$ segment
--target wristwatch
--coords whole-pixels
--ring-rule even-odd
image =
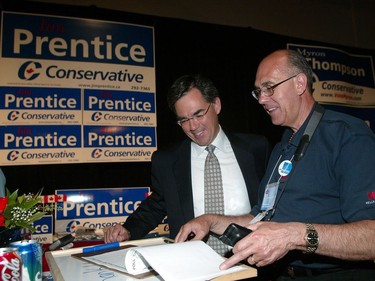
[[[314,253],[318,247],[319,243],[319,237],[317,232],[314,227],[311,223],[306,223],[306,233],[305,237],[306,245],[306,252],[304,253],[310,254]]]

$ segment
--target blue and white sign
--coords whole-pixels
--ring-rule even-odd
[[[287,44],[288,48],[297,51],[303,55],[312,67],[314,74],[314,91],[313,95],[315,100],[327,108],[353,115],[364,120],[373,131],[375,131],[375,116],[374,112],[375,104],[375,82],[374,63],[371,55],[349,53],[339,49],[320,46],[293,44]]]
[[[151,190],[147,187],[135,187],[131,188],[119,188],[97,189],[83,189],[79,190],[75,189],[60,190],[56,190],[56,194],[62,194],[66,195],[67,201],[57,203],[55,222],[55,232],[74,232],[77,226],[88,228],[100,229],[111,226],[115,224],[124,222],[128,216],[134,212],[139,205],[148,195]]]
[[[81,126],[76,125],[67,127],[65,126],[0,126],[0,158],[5,160],[9,163],[16,165],[27,164],[31,162],[48,163],[67,163],[76,162],[81,148]]]
[[[0,87],[0,125],[21,125],[30,124],[34,125],[39,124],[82,124],[81,94],[80,89],[56,88],[42,88],[36,87],[32,88],[16,87]]]
[[[36,230],[36,231],[32,233],[32,239],[37,241],[42,244],[54,243],[53,242],[53,236],[54,232],[53,223],[53,216],[51,215],[45,215],[45,216],[41,218],[41,219],[34,222],[33,225]]]
[[[0,58],[0,132],[6,134],[0,144],[6,151],[0,153],[0,165],[7,165],[124,161],[150,161],[152,153],[156,150],[156,126],[154,32],[152,27],[122,23],[87,19],[2,11]],[[64,148],[63,154],[67,153],[68,157],[56,157],[57,149]],[[120,138],[126,141],[120,152],[108,151],[120,147]],[[35,157],[29,154],[30,150],[35,151],[40,148],[44,150]],[[108,127],[117,128],[118,132],[107,133]],[[124,135],[124,130],[130,134]],[[109,141],[113,136],[115,141]],[[68,138],[64,140],[64,133]]]
[[[2,50],[2,56],[9,58],[25,58],[33,60],[42,58],[48,60],[74,61],[89,62],[108,63],[132,65],[150,67],[154,67],[153,40],[153,29],[140,26],[92,20],[42,15],[27,14],[7,12],[3,14],[3,38],[7,38],[12,44],[4,44]]]
[[[341,50],[327,47],[291,44],[288,44],[288,48],[297,51],[303,55],[312,66],[314,73],[314,97],[318,102],[332,104],[345,104],[353,106],[371,107],[375,107],[375,77],[372,56],[368,55],[350,54]]]
[[[142,93],[126,91],[102,90],[85,90],[84,95],[84,124],[105,125],[114,125],[137,126],[156,126],[156,109],[154,95],[147,93]]]

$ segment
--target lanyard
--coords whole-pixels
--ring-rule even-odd
[[[296,168],[298,162],[303,158],[310,143],[312,137],[324,113],[324,108],[317,103],[314,111],[306,127],[302,137],[293,156],[291,160],[293,164],[293,168],[288,176],[284,185],[280,192],[277,194],[275,202],[271,210],[264,211],[263,217],[267,220],[270,221],[274,215],[277,206],[291,176]],[[280,156],[278,161],[280,160],[281,156]],[[274,168],[273,172],[276,169]]]

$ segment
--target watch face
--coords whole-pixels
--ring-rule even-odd
[[[319,239],[317,233],[314,231],[310,231],[307,235],[307,240],[308,244],[312,245],[310,246],[314,246],[318,245],[319,241]]]

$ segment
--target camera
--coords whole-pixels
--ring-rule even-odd
[[[222,235],[217,238],[227,245],[228,245],[233,247],[237,242],[252,232],[251,230],[234,223],[231,223],[227,228]]]

